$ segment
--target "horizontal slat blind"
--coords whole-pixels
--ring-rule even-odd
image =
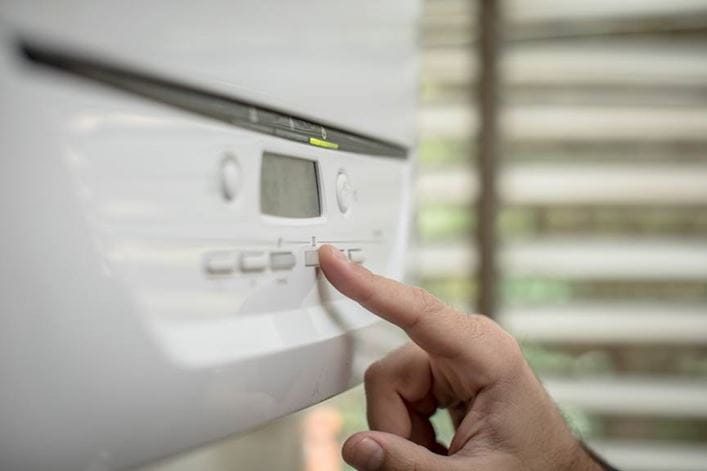
[[[707,1],[688,0],[572,1],[550,0],[505,0],[502,57],[502,152],[497,183],[501,205],[499,217],[500,322],[524,343],[526,354],[575,428],[621,470],[707,470]],[[480,191],[474,168],[474,141],[479,125],[473,93],[478,71],[475,56],[477,2],[457,0],[427,0],[423,61],[423,92],[420,110],[421,160],[417,184],[419,237],[415,268],[421,283],[453,304],[468,310],[479,291],[473,280],[480,260],[470,239],[478,222],[473,208]]]

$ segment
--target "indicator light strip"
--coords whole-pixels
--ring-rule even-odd
[[[331,149],[337,149],[339,148],[339,144],[332,142],[312,137],[309,138],[309,143],[316,146]]]
[[[390,158],[403,159],[408,158],[408,150],[400,145],[317,123],[273,109],[260,106],[244,100],[155,75],[129,67],[65,50],[53,45],[39,44],[24,40],[18,46],[21,56],[31,63],[86,79],[183,110],[253,131],[322,148]],[[312,133],[320,133],[323,138],[313,137]]]

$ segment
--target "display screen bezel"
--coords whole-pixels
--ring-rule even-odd
[[[287,153],[264,150],[261,155],[261,166],[259,176],[259,210],[262,215],[268,218],[273,218],[285,220],[305,221],[321,219],[324,215],[324,207],[322,195],[321,180],[321,175],[319,163],[316,159],[304,157]],[[299,214],[277,211],[267,208],[267,201],[264,195],[264,184],[266,179],[265,172],[265,163],[266,159],[277,159],[302,161],[312,165],[314,183],[313,187],[314,193],[310,195],[316,197],[316,212],[303,212]]]

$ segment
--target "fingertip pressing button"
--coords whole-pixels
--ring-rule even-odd
[[[305,251],[305,266],[318,267],[320,266],[319,261],[319,254],[317,250],[310,251]],[[341,252],[345,254],[344,249],[337,249]]]

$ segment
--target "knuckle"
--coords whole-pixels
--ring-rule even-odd
[[[405,327],[409,330],[413,328],[426,318],[434,317],[442,311],[446,309],[446,305],[433,295],[424,289],[417,287],[412,287],[412,295],[415,300],[415,304],[419,307],[418,315],[414,317],[408,326]]]
[[[514,372],[519,371],[527,367],[527,364],[521,347],[518,341],[507,333],[508,338],[506,342],[506,354],[509,361],[509,370]]]
[[[466,328],[467,332],[471,338],[494,335],[497,327],[493,321],[485,315],[473,314],[466,316]]]
[[[386,368],[382,361],[379,360],[372,363],[366,370],[364,374],[364,383],[369,384],[375,382],[386,375]]]
[[[513,336],[506,331],[493,320],[485,315],[474,314],[467,317],[470,324],[469,330],[472,337],[484,337],[494,348],[503,353],[504,357],[512,361],[523,360],[522,351],[518,342]]]
[[[499,357],[504,360],[497,370],[510,377],[516,376],[527,367],[527,364],[520,344],[516,338],[499,326],[496,322],[489,318],[486,318],[485,323],[489,333],[492,335],[494,348],[500,353]]]
[[[409,342],[370,364],[364,373],[364,383],[369,384],[375,382],[389,382],[404,375],[406,368],[421,350],[413,343]]]
[[[520,345],[516,338],[496,324],[495,324],[498,337],[498,341],[499,345],[507,359],[510,361],[512,365],[516,365],[520,363],[525,363],[524,356]]]
[[[421,311],[425,314],[434,314],[444,307],[442,303],[433,295],[425,289],[418,287],[413,287],[413,294],[417,302],[420,306]]]

